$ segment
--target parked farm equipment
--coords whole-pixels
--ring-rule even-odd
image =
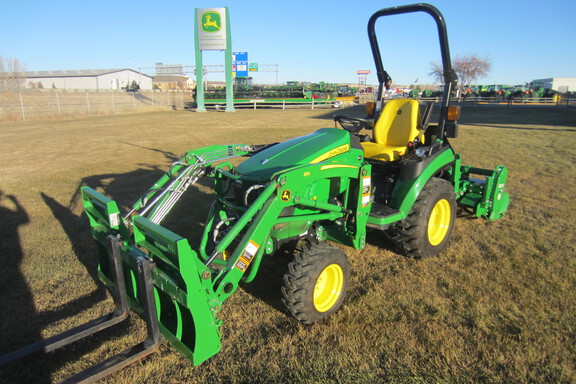
[[[160,340],[160,334],[196,366],[220,351],[219,313],[224,302],[244,283],[251,283],[258,274],[262,261],[281,249],[293,249],[281,292],[287,311],[302,323],[319,322],[339,309],[344,299],[350,272],[344,248],[331,244],[336,243],[358,249],[364,247],[369,228],[387,236],[402,254],[417,258],[434,257],[447,247],[454,227],[457,205],[465,207],[478,217],[494,221],[505,214],[509,199],[505,189],[507,170],[502,165],[491,171],[463,165],[447,139],[457,137],[459,108],[450,105],[450,95],[457,78],[452,68],[444,18],[436,8],[424,3],[379,10],[368,22],[368,33],[379,80],[378,100],[366,119],[337,115],[333,118],[342,128],[323,128],[304,136],[279,143],[262,145],[240,144],[206,146],[186,152],[123,216],[116,202],[89,187],[82,187],[83,206],[99,250],[99,276],[115,297],[119,309],[106,317],[2,358],[3,364],[36,350],[49,351],[125,319],[129,307],[145,317],[150,337],[139,346],[108,360],[72,379],[98,379],[154,351]],[[445,81],[438,123],[430,124],[432,103],[422,108],[416,100],[396,99],[383,104],[382,94],[391,81],[383,66],[374,25],[380,17],[413,12],[424,12],[432,16],[438,27]],[[163,221],[190,187],[204,176],[213,180],[214,198],[197,252],[192,249],[187,239],[163,227]],[[229,159],[240,157],[246,158],[236,167]],[[360,134],[363,129],[372,130],[372,136]]]

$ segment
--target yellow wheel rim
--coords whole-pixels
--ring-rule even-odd
[[[451,206],[447,199],[442,199],[436,203],[431,212],[428,222],[428,238],[431,245],[436,246],[440,244],[445,238],[448,232],[451,222]]]
[[[336,303],[341,294],[344,281],[344,275],[341,267],[336,264],[331,264],[325,268],[317,279],[314,290],[314,307],[320,312],[325,312],[332,308]]]

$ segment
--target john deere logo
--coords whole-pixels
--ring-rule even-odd
[[[291,191],[289,190],[283,190],[281,194],[281,201],[286,202],[290,201],[291,193]]]
[[[220,13],[212,11],[202,13],[201,18],[201,28],[203,32],[210,33],[217,32],[221,30],[221,17]]]

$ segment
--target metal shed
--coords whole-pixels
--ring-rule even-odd
[[[25,86],[28,88],[43,88],[95,90],[112,90],[121,89],[129,85],[134,81],[140,86],[140,89],[148,90],[152,89],[152,78],[147,75],[131,69],[95,69],[91,70],[71,70],[43,71],[25,72],[26,80]]]

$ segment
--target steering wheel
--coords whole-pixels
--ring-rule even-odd
[[[334,121],[339,123],[342,128],[347,131],[351,133],[356,134],[363,129],[371,129],[373,126],[373,121],[371,120],[361,118],[353,117],[338,114],[334,116]]]

